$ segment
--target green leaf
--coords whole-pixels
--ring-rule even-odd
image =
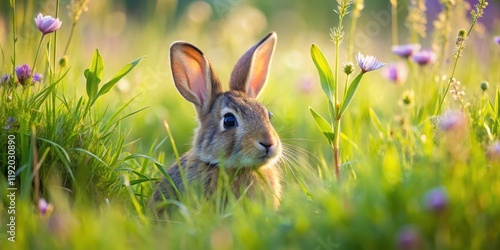
[[[351,102],[356,91],[360,83],[363,74],[362,72],[358,74],[358,75],[350,84],[343,102],[339,112],[338,115],[338,117],[342,117],[343,114]]]
[[[328,122],[311,107],[309,107],[311,113],[318,127],[328,141],[330,145],[333,143],[334,139],[334,133],[332,128]]]
[[[89,100],[93,100],[96,95],[98,91],[98,86],[101,81],[103,74],[104,64],[103,66],[103,61],[98,49],[97,48],[93,56],[90,68],[84,71],[84,75],[86,79],[86,89]]]
[[[102,87],[94,98],[92,102],[92,104],[101,96],[109,91],[115,84],[132,70],[143,58],[143,57],[137,59],[123,67],[120,71],[115,74],[115,76],[105,84]]]
[[[332,72],[329,64],[322,52],[316,44],[312,44],[311,49],[311,55],[314,63],[318,71],[320,78],[322,88],[324,92],[327,96],[330,101],[333,102],[334,89],[334,81]]]

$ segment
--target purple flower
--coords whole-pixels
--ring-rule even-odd
[[[494,142],[490,145],[489,146],[487,150],[487,156],[490,161],[500,162],[500,141],[495,141],[497,142]]]
[[[408,58],[417,51],[420,50],[421,46],[420,44],[409,44],[405,45],[396,45],[392,46],[392,52],[399,56],[403,57],[404,58]]]
[[[449,200],[447,192],[445,188],[443,187],[438,187],[428,191],[425,195],[425,204],[427,208],[431,211],[437,212],[441,212],[445,210],[447,207],[449,202],[447,201]]]
[[[44,16],[40,13],[35,19],[35,22],[38,28],[43,34],[43,35],[51,33],[55,31],[61,27],[62,23],[58,18],[54,18],[50,16]]]
[[[392,64],[388,66],[384,72],[385,77],[389,80],[397,84],[401,84],[405,82],[408,76],[408,71],[407,67],[403,64]]]
[[[33,77],[33,82],[37,82],[39,83],[43,80],[43,76],[41,74],[35,73]]]
[[[419,249],[420,242],[420,238],[419,234],[417,230],[414,226],[406,226],[402,228],[401,228],[398,235],[397,241],[398,249],[405,249],[403,250],[412,249]]]
[[[436,54],[430,50],[422,50],[418,52],[417,51],[414,55],[413,53],[412,59],[417,63],[422,66],[433,63],[436,59]]]
[[[440,117],[437,124],[440,129],[446,132],[449,131],[455,131],[460,130],[465,127],[466,123],[466,118],[464,114],[458,111],[448,111]]]
[[[495,43],[500,44],[500,36],[495,36],[493,39]]]
[[[362,71],[362,73],[364,73],[378,69],[384,66],[386,64],[381,62],[380,62],[373,56],[368,55],[366,57],[359,52],[357,56],[356,57],[358,64]]]
[[[38,207],[40,215],[44,216],[49,214],[53,211],[54,207],[54,205],[50,203],[47,203],[45,199],[43,198],[41,198],[38,203]]]
[[[11,129],[13,124],[15,121],[16,120],[12,117],[8,117],[7,120],[7,125],[3,127],[5,128],[3,129],[9,130]]]
[[[1,83],[3,84],[7,84],[10,78],[11,77],[7,74],[4,74],[1,79]]]
[[[18,79],[21,85],[24,85],[29,83],[29,80],[31,76],[31,71],[30,67],[26,64],[22,64],[24,65],[15,68],[15,71]]]
[[[47,211],[48,207],[49,204],[47,203],[45,199],[41,198],[39,201],[38,205],[40,214],[45,215]]]

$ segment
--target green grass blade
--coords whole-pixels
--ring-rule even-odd
[[[76,182],[76,179],[71,169],[70,162],[71,164],[71,160],[68,153],[67,152],[63,147],[56,143],[49,140],[48,140],[41,138],[38,137],[37,139],[48,143],[54,146],[56,152],[61,160],[63,164],[66,168],[73,181]]]
[[[82,152],[90,156],[95,159],[99,162],[103,164],[104,166],[108,167],[110,166],[106,163],[96,155],[89,151],[81,148],[73,148],[73,150]]]

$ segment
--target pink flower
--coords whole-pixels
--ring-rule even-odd
[[[45,199],[44,198],[40,198],[38,203],[38,207],[40,215],[44,216],[46,215],[50,215],[51,213],[54,209],[54,205],[50,203],[47,203]]]
[[[392,46],[392,52],[399,56],[404,57],[402,58],[407,58],[409,57],[417,51],[420,50],[421,46],[420,44],[408,44],[406,45],[396,45]]]
[[[403,64],[391,64],[385,69],[384,74],[387,79],[397,84],[403,84],[407,79],[408,75],[408,71],[407,67]]]
[[[38,28],[44,35],[47,34],[51,33],[55,31],[61,27],[62,23],[58,18],[54,18],[50,16],[44,16],[40,13],[35,19],[35,22]]]
[[[359,52],[357,56],[356,57],[358,64],[362,71],[362,73],[364,73],[378,69],[386,65],[384,64],[386,63],[380,62],[378,61],[376,57],[368,55],[366,57]]]
[[[428,64],[432,64],[436,59],[436,55],[433,51],[429,50],[422,50],[420,51],[415,53],[412,57],[413,61],[414,61],[420,65],[423,66]]]

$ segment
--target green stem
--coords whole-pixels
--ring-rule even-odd
[[[454,65],[451,76],[450,77],[448,81],[448,83],[445,92],[444,92],[442,97],[439,103],[438,109],[436,115],[439,115],[441,111],[442,107],[443,104],[448,92],[449,92],[450,87],[453,80],[454,75],[455,73],[459,58],[461,57],[457,56],[455,60]],[[461,53],[461,52],[462,51],[458,52]]]
[[[58,33],[57,29],[54,33],[53,38],[54,38],[53,49],[53,67],[52,74],[50,75],[55,75],[56,69],[56,64],[57,46],[57,31]],[[56,0],[56,7],[55,18],[58,18],[59,8],[59,1],[61,0]]]
[[[335,45],[335,54],[336,52],[335,59],[335,68],[334,85],[334,89],[335,95],[334,104],[340,103],[338,97],[338,73],[339,55],[339,44],[338,41]]]
[[[16,43],[17,39],[16,30],[15,5],[15,0],[11,0],[10,3],[11,3],[12,13],[12,21],[13,39],[13,54],[12,59],[13,67],[13,71],[11,79],[12,84],[14,81],[15,72],[16,62]]]
[[[340,155],[340,143],[341,123],[341,117],[336,117],[335,120],[335,133],[334,131],[335,138],[334,145],[333,149],[334,153],[335,173],[337,181],[339,182],[341,181],[340,174],[340,166],[341,162]]]
[[[343,97],[344,95],[344,99],[345,101],[345,97],[347,92],[348,87],[349,75],[346,75],[345,85],[344,88],[344,92]]]
[[[32,68],[31,77],[32,77],[35,71],[35,68],[38,57],[39,52],[43,39],[45,35],[46,34],[43,34],[39,42],[35,56],[34,62],[32,67],[31,70]]]
[[[64,56],[68,54],[67,53],[69,48],[70,43],[72,39],[76,24],[76,22],[73,22],[72,25],[71,29],[65,49],[63,54]]]
[[[391,0],[391,4],[392,8],[391,7],[392,27],[392,41],[393,45],[398,45],[398,24],[397,5],[397,1],[395,0],[393,1]]]

